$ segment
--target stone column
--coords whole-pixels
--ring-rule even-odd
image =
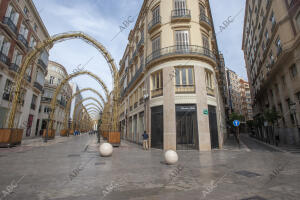
[[[195,66],[194,68],[195,76],[196,93],[197,105],[197,114],[198,130],[199,146],[199,150],[202,151],[210,151],[211,149],[210,133],[209,124],[209,120],[208,115],[204,115],[203,112],[204,109],[208,109],[207,100],[207,96],[205,78],[205,71],[203,67],[199,66]]]
[[[175,103],[174,78],[173,78],[168,75],[173,74],[174,67],[167,67],[163,69],[163,102],[164,100],[163,109],[164,130],[163,140],[164,144],[164,150],[170,150],[168,149],[176,150],[176,120]]]

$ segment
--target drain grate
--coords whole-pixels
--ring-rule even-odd
[[[107,163],[103,162],[99,162],[94,164],[97,166],[100,165],[105,165]]]
[[[80,157],[80,154],[69,154],[68,157]]]
[[[235,173],[249,178],[258,176],[262,176],[261,175],[253,172],[242,170],[240,171],[236,171]]]
[[[241,199],[239,200],[268,200],[259,196],[252,196],[252,197]]]

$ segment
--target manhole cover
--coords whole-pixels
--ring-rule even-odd
[[[250,178],[251,177],[261,176],[262,175],[253,172],[242,170],[243,171],[238,171],[234,173]]]
[[[254,196],[252,197],[241,199],[239,200],[268,200],[259,196]]]
[[[98,165],[105,165],[105,162],[99,162],[94,164],[97,166]]]
[[[80,154],[69,154],[68,157],[80,157]]]

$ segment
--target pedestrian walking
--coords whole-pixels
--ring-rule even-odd
[[[143,136],[143,148],[144,150],[148,150],[148,139],[149,137],[146,131],[145,130],[142,136]]]

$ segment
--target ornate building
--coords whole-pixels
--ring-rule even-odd
[[[49,38],[49,35],[32,1],[33,0],[1,0],[0,3],[0,96],[1,94],[0,103],[0,128],[7,127],[7,118],[10,110],[12,98],[14,94],[14,89],[13,85],[15,77],[19,71],[25,56],[41,41]],[[24,78],[23,85],[14,127],[23,128],[25,136],[33,136],[38,134],[37,126],[38,110],[40,104],[41,94],[43,89],[45,77],[47,73],[48,57],[48,52],[45,50],[35,62],[31,64],[27,70]]]
[[[296,0],[263,0],[261,1],[247,0],[244,23],[243,42],[243,48],[246,65],[254,107],[254,116],[260,115],[266,110],[275,110],[283,117],[278,121],[276,130],[280,135],[280,141],[283,143],[295,144],[300,143],[300,1]]]
[[[43,129],[47,129],[48,120],[51,109],[51,105],[50,104],[52,100],[55,91],[58,86],[61,82],[63,80],[68,76],[66,69],[61,65],[53,61],[49,61],[48,68],[48,73],[46,77],[46,80],[41,101],[39,112],[38,126],[39,134],[42,135]],[[66,109],[67,101],[71,98],[72,94],[72,90],[71,86],[67,82],[63,87],[61,91],[57,97],[57,105],[55,111],[53,128],[56,130],[56,134],[60,134],[60,130],[64,129],[64,116]]]
[[[199,0],[145,0],[142,7],[135,25],[128,37],[129,41],[120,64],[120,79],[122,101],[120,112],[120,124],[123,138],[141,144],[143,131],[148,131],[150,138],[150,144],[151,148],[172,149],[196,149],[205,151],[214,148],[221,148],[226,135],[224,108],[225,98],[224,80],[225,71],[224,66],[220,61],[215,33],[210,8],[209,1]]]

